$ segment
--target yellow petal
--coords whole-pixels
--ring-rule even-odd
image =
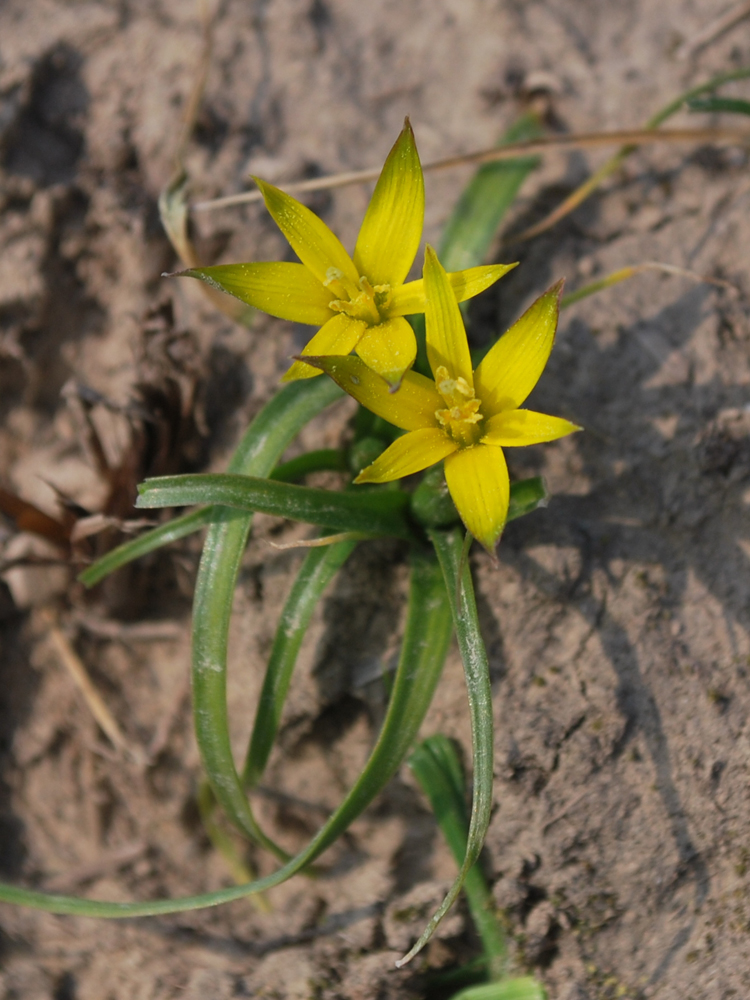
[[[356,356],[342,357],[313,357],[306,356],[305,360],[326,373],[346,392],[377,415],[405,430],[414,430],[426,427],[435,428],[439,427],[435,412],[445,406],[443,399],[437,392],[433,381],[412,371],[407,371],[398,389],[392,392],[387,382]]]
[[[281,262],[257,262],[194,268],[181,273],[199,278],[213,287],[230,294],[254,307],[281,319],[318,326],[324,324],[334,315],[328,305],[333,296],[306,266],[301,264]]]
[[[392,386],[399,383],[405,371],[413,365],[416,356],[417,346],[412,326],[403,317],[396,317],[375,326],[369,326],[356,346],[356,352],[368,366],[384,378]]]
[[[501,449],[487,445],[480,444],[473,447],[461,450],[448,457],[445,462],[445,475],[449,491],[456,507],[467,529],[492,555],[504,527],[507,516],[510,486],[506,462]]]
[[[352,289],[358,290],[359,275],[352,261],[340,241],[324,222],[309,209],[292,197],[274,186],[253,177],[261,192],[268,210],[302,262],[326,288],[335,280],[343,281]]]
[[[360,274],[366,276],[372,285],[388,284],[395,286],[403,282],[415,258],[420,242],[424,217],[424,181],[413,133],[408,118],[400,135],[390,152],[379,178],[360,230],[354,254],[354,262]]]
[[[449,456],[457,449],[457,445],[442,429],[430,428],[422,428],[411,432],[399,438],[392,444],[369,466],[362,471],[355,480],[356,483],[382,483],[391,481],[419,472]]]
[[[463,321],[451,284],[433,249],[429,245],[426,249],[424,272],[424,283],[426,295],[426,342],[428,359],[433,373],[441,366],[446,367],[451,378],[463,377],[470,386],[474,386],[470,354]]]
[[[517,408],[522,404],[536,384],[546,364],[553,345],[557,324],[562,283],[559,282],[535,301],[522,317],[501,337],[484,358],[475,373],[475,393],[481,399],[484,415],[489,417],[503,410]]]
[[[353,350],[367,326],[362,320],[356,320],[344,314],[338,314],[328,321],[307,344],[303,353],[309,353],[315,355],[344,355]],[[296,360],[282,378],[282,383],[312,377],[320,374],[320,369]]]
[[[505,447],[529,445],[552,441],[582,429],[582,428],[562,418],[523,409],[515,409],[496,414],[487,421],[485,434],[481,441],[486,444]]]
[[[464,301],[473,297],[492,285],[496,281],[518,265],[515,263],[480,266],[460,271],[447,273],[448,278],[458,302]],[[425,295],[423,278],[397,287],[392,290],[391,300],[386,313],[391,316],[405,316],[425,312]]]

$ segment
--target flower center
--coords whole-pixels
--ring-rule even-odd
[[[387,318],[385,312],[391,300],[391,286],[388,284],[373,286],[365,276],[360,277],[358,286],[346,279],[343,273],[332,267],[329,271],[325,286],[338,296],[328,305],[333,311],[343,313],[351,317],[365,322],[368,326],[379,325]]]
[[[477,443],[481,436],[480,423],[484,420],[480,411],[480,400],[475,397],[473,389],[463,377],[451,378],[447,368],[439,366],[436,371],[436,387],[446,404],[446,408],[437,410],[435,414],[438,421],[448,435],[462,447],[468,447]]]

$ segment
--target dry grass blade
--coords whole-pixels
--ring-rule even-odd
[[[56,655],[71,677],[81,693],[94,719],[116,749],[139,764],[146,764],[146,755],[141,749],[130,745],[113,715],[94,685],[82,661],[75,651],[65,635],[48,612],[45,616],[49,626],[49,640]]]
[[[725,280],[714,278],[673,265],[652,261],[648,261],[639,264],[626,266],[569,293],[561,299],[561,308],[567,307],[587,297],[637,275],[650,271],[686,278],[697,283],[709,284],[732,292],[739,295],[741,291],[735,285]]]
[[[677,52],[678,58],[685,60],[689,59],[723,34],[728,31],[750,15],[750,4],[746,0],[736,4],[723,14],[712,21],[690,39],[685,41]]]
[[[277,550],[283,551],[295,549],[304,549],[324,547],[329,546],[344,541],[358,541],[365,540],[376,537],[360,532],[353,532],[349,531],[324,536],[312,539],[295,541],[287,543],[276,543],[269,540],[268,544],[272,547]]]
[[[750,144],[750,132],[731,128],[651,129],[640,129],[576,134],[535,139],[449,157],[423,164],[424,172],[451,169],[466,165],[476,165],[563,150],[597,148],[623,144],[635,146],[656,143],[703,143],[724,142],[742,146]],[[332,175],[284,185],[285,192],[297,194],[331,189],[374,180],[379,176],[381,168],[373,168]],[[195,211],[208,211],[260,201],[262,197],[259,189],[196,203],[190,207]]]

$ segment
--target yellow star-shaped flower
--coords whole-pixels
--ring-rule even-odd
[[[302,263],[260,262],[194,268],[181,273],[201,279],[278,318],[322,327],[304,348],[304,355],[348,355],[353,349],[365,363],[394,386],[416,359],[415,335],[404,316],[425,312],[425,297],[423,280],[404,283],[416,255],[421,238],[424,216],[424,185],[422,171],[409,119],[385,162],[361,227],[352,258],[336,236],[310,209],[272,185],[256,179],[268,209]],[[475,267],[448,275],[457,300],[465,300],[486,289],[516,264]],[[286,373],[282,381],[313,377],[321,372],[297,360]]]
[[[463,322],[451,282],[431,247],[427,247],[424,271],[427,351],[434,381],[410,370],[395,393],[378,374],[356,357],[305,357],[306,361],[326,372],[346,391],[366,407],[407,432],[387,448],[379,458],[359,474],[356,483],[392,481],[420,471],[444,459],[447,487],[466,528],[492,553],[506,523],[509,501],[509,476],[502,448],[547,442],[581,429],[567,420],[519,408],[537,382],[547,362],[555,338],[562,282],[543,294],[495,344],[474,372]]]

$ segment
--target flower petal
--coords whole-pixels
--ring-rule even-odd
[[[426,342],[428,359],[434,375],[439,366],[445,366],[451,378],[463,377],[469,386],[473,386],[473,378],[471,360],[464,324],[453,289],[446,273],[432,248],[428,246],[425,253],[424,282],[426,297]]]
[[[351,286],[358,289],[359,275],[352,261],[340,241],[324,222],[303,204],[279,189],[253,177],[261,192],[268,210],[302,262],[325,287],[335,278],[344,279]]]
[[[385,163],[372,196],[359,233],[353,259],[359,273],[366,276],[372,285],[389,284],[393,286],[402,284],[419,249],[424,217],[424,184],[422,171],[411,126],[407,118],[404,127]]]
[[[211,286],[232,295],[254,307],[281,319],[318,326],[324,325],[334,314],[327,305],[334,297],[308,268],[301,264],[282,262],[255,262],[195,268],[182,272],[183,275],[199,278]]]
[[[485,436],[481,439],[483,443],[500,447],[523,446],[551,441],[583,429],[565,419],[524,409],[515,409],[499,413],[487,420]]]
[[[482,402],[483,411],[488,418],[503,410],[518,408],[522,404],[538,381],[549,357],[554,342],[563,282],[559,282],[532,304],[523,316],[498,340],[485,357],[475,372],[475,392]]]
[[[415,335],[411,326],[403,317],[395,317],[376,326],[369,326],[356,346],[356,352],[368,366],[380,375],[392,386],[398,384],[406,371],[412,366],[416,357],[417,347]]]
[[[405,430],[414,430],[426,427],[435,428],[439,426],[435,412],[446,404],[437,392],[433,381],[412,371],[407,371],[398,389],[394,392],[382,377],[374,372],[358,357],[305,356],[305,361],[325,372],[346,392],[377,415]]]
[[[518,265],[514,264],[506,264],[485,265],[447,274],[457,300],[461,302],[471,298],[480,293]],[[386,313],[391,316],[405,316],[425,312],[425,295],[423,279],[418,279],[393,289],[390,303]]]
[[[306,345],[305,352],[317,355],[327,354],[338,355],[348,354],[356,345],[366,328],[366,324],[360,320],[356,320],[344,314],[338,314],[327,322]],[[310,378],[320,374],[320,369],[296,360],[282,378],[281,382],[288,382],[300,379]]]
[[[506,522],[509,503],[510,485],[506,462],[501,449],[487,445],[480,444],[473,447],[461,450],[448,457],[445,462],[445,475],[449,491],[456,507],[467,529],[492,554]]]
[[[357,476],[354,483],[378,483],[389,482],[420,471],[442,460],[456,451],[458,445],[440,428],[421,428],[396,439],[375,461]]]

